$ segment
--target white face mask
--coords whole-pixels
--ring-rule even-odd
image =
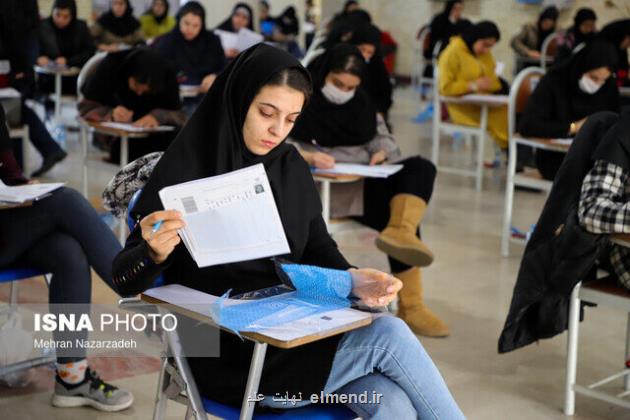
[[[591,95],[595,93],[602,87],[604,83],[598,84],[585,74],[580,78],[579,83],[579,87],[584,93],[591,94]]]
[[[325,98],[332,103],[339,105],[345,104],[353,98],[355,94],[356,89],[349,91],[343,91],[338,88],[331,83],[326,82],[321,91]]]

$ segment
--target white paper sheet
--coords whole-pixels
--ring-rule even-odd
[[[323,334],[327,332],[353,323],[371,317],[371,314],[350,308],[336,310],[317,314],[283,325],[277,326],[260,331],[260,334],[283,341],[287,341],[314,334]],[[210,306],[219,298],[181,285],[174,284],[146,290],[144,294],[210,318]],[[241,301],[232,299],[227,299],[224,304],[229,305],[249,302],[245,300]]]
[[[9,87],[7,88],[1,88],[0,91],[0,97],[1,99],[20,98],[21,96],[20,92],[13,88]],[[1,75],[1,70],[0,73]]]
[[[402,169],[403,165],[398,164],[384,165],[368,165],[344,163],[336,163],[334,168],[330,169],[317,169],[313,170],[313,174],[336,174],[353,175],[376,178],[386,178],[396,173]]]
[[[555,144],[564,145],[570,146],[572,144],[573,140],[573,138],[559,138],[557,139],[552,139],[550,142]]]
[[[0,182],[0,201],[10,203],[22,203],[39,199],[64,185],[64,183],[50,183],[32,184],[17,186],[8,186],[1,181]]]
[[[460,97],[459,98],[465,101],[485,103],[492,105],[501,105],[509,103],[509,97],[506,95],[482,94],[468,94]]]
[[[160,131],[158,132],[165,131],[173,131],[175,127],[169,126],[159,126],[151,128],[147,128],[135,126],[131,123],[109,122],[103,122],[100,124],[104,127],[107,127],[116,129],[123,130],[130,132],[145,132]]]
[[[243,28],[237,33],[217,29],[213,32],[221,38],[221,43],[224,50],[235,49],[240,52],[263,41],[264,40],[263,36],[246,28]]]
[[[164,208],[182,211],[187,226],[179,232],[184,243],[199,267],[249,260],[287,254],[290,250],[263,164],[259,164],[229,173],[167,187],[159,192]]]

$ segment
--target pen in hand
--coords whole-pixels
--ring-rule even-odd
[[[163,222],[163,220],[159,220],[158,222],[153,225],[151,233],[150,238],[152,238],[154,234],[158,232]]]

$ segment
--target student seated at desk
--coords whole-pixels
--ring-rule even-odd
[[[519,33],[512,38],[510,45],[520,59],[518,62],[519,66],[515,73],[526,67],[527,60],[538,60],[543,52],[541,51],[543,43],[548,36],[555,32],[559,11],[555,6],[549,6],[542,11],[536,23],[528,23],[524,25]]]
[[[599,111],[619,111],[620,102],[619,91],[611,74],[617,63],[617,55],[613,45],[599,41],[593,41],[577,52],[569,59],[549,70],[539,81],[527,104],[518,124],[518,132],[524,137],[547,138],[564,138],[574,136],[589,115]],[[536,151],[536,165],[544,179],[553,180],[564,158],[564,152]]]
[[[140,43],[144,43],[144,39],[140,23],[133,15],[133,10],[128,0],[111,0],[111,6],[110,10],[99,17],[91,28],[91,33],[99,50],[109,52],[114,52],[120,50],[122,46],[130,47]]]
[[[463,17],[464,5],[463,0],[449,0],[446,3],[442,12],[434,16],[430,24],[429,42],[429,47],[424,52],[424,57],[430,60],[434,51],[435,47],[438,42],[442,42],[441,50],[444,50],[452,37],[461,35],[472,23],[467,19]],[[432,77],[432,66],[429,71],[425,71],[425,77]]]
[[[176,26],[176,21],[174,17],[169,14],[170,3],[166,0],[153,0],[149,9],[140,17],[140,21],[143,34],[148,41],[169,32]]]
[[[166,60],[170,61],[178,72],[178,81],[184,85],[200,85],[200,93],[205,94],[215,80],[218,73],[223,70],[226,60],[219,37],[210,31],[206,30],[205,20],[206,16],[205,10],[201,4],[195,1],[190,1],[181,8],[177,16],[177,26],[169,33],[156,39],[154,46]],[[191,113],[199,102],[201,98],[185,98],[184,102],[192,102]]]
[[[253,12],[250,6],[245,3],[237,3],[234,7],[230,16],[219,25],[216,29],[236,33],[238,33],[241,29],[246,28],[252,31],[254,30],[253,25]],[[229,48],[224,51],[226,58],[233,59],[240,52],[234,48]]]
[[[185,127],[157,165],[132,212],[138,222],[114,263],[114,281],[125,294],[135,294],[150,288],[161,273],[166,283],[178,283],[214,295],[221,295],[230,288],[236,294],[279,284],[272,259],[262,259],[198,268],[176,232],[184,223],[178,212],[162,210],[158,192],[163,187],[232,171],[256,164],[264,165],[291,251],[283,257],[296,263],[346,270],[351,268],[327,232],[321,213],[322,209],[309,168],[294,147],[284,142],[312,91],[308,73],[288,52],[261,43],[243,52],[219,76]],[[263,405],[272,405],[271,396],[287,392],[306,396],[323,391],[359,393],[368,390],[383,393],[382,404],[349,404],[354,411],[366,418],[428,418],[463,419],[462,415],[434,364],[410,329],[395,317],[385,315],[375,319],[370,326],[287,350],[270,347],[267,351],[259,392],[266,396]],[[221,356],[214,358],[188,358],[197,385],[202,395],[222,403],[241,405],[252,353],[253,344],[221,330]],[[387,274],[363,268],[353,273],[387,283],[387,296],[381,296],[383,304],[393,299],[401,283]],[[157,233],[151,234],[153,223],[164,221]]]
[[[439,73],[439,94],[447,96],[460,96],[472,93],[484,93],[491,94],[500,91],[502,87],[499,79],[495,72],[495,61],[491,51],[501,37],[498,27],[491,21],[483,21],[469,27],[460,37],[454,37],[438,59]],[[507,106],[491,107],[488,111],[487,129],[501,149],[507,149]],[[468,104],[447,104],[448,112],[452,121],[458,124],[476,126],[480,125],[480,106]]]
[[[85,21],[77,19],[77,10],[75,0],[54,0],[51,16],[41,22],[39,29],[39,43],[40,49],[37,64],[43,67],[53,63],[60,66],[76,67],[81,68],[95,52],[95,46]],[[38,85],[40,92],[49,93],[54,92],[54,75],[40,74],[38,78]],[[76,95],[77,75],[62,78],[62,92],[65,94]]]
[[[428,160],[416,156],[397,162],[404,165],[402,170],[386,179],[368,178],[364,182],[332,186],[332,217],[355,216],[358,221],[381,232],[376,241],[377,247],[388,255],[391,272],[403,282],[400,299],[398,316],[405,321],[416,334],[439,337],[448,335],[448,326],[429,310],[423,302],[420,267],[428,266],[433,260],[433,254],[418,237],[419,227],[431,196],[436,173],[434,165]],[[313,78],[314,94],[289,137],[297,141],[303,157],[313,167],[325,169],[332,167],[335,161],[368,164],[379,164],[385,162],[394,162],[400,159],[400,151],[368,95],[359,87],[366,65],[360,52],[356,47],[346,44],[339,44],[319,57],[308,67]]]
[[[596,36],[596,23],[597,17],[595,11],[589,8],[580,8],[576,13],[573,20],[574,24],[562,34],[558,38],[558,42],[556,54],[554,58],[554,64],[560,63],[571,56],[572,52],[578,45],[592,41]]]
[[[578,210],[579,224],[589,232],[597,234],[630,234],[630,135],[630,126],[627,119],[629,114],[621,115],[619,126],[609,131],[600,144],[593,157],[595,163],[583,181]],[[630,290],[630,248],[612,243],[608,250],[608,260],[621,286]]]
[[[114,121],[124,123],[133,123],[137,126],[150,128],[162,125],[183,126],[186,117],[182,110],[177,81],[173,70],[167,61],[155,51],[144,47],[108,54],[98,66],[93,74],[87,79],[82,88],[84,99],[78,104],[80,116],[90,121]],[[129,159],[133,160],[138,157],[154,151],[165,150],[174,136],[173,132],[153,134],[147,138],[137,138],[129,142]],[[110,146],[110,161],[115,162],[119,161],[119,141],[115,140]]]
[[[71,304],[89,304],[91,300],[91,266],[113,290],[112,275],[112,262],[121,247],[109,228],[101,219],[89,203],[75,190],[64,187],[28,206],[9,209],[0,209],[0,268],[27,266],[52,275],[49,287],[49,303],[54,305]],[[103,411],[118,411],[129,407],[133,401],[133,395],[103,381],[89,366],[84,353],[75,357],[58,356],[52,405],[60,407],[90,406]],[[0,180],[8,185],[24,184],[30,182],[23,175],[12,153],[3,108],[0,106]],[[65,333],[54,330],[53,335],[54,340],[77,339],[87,339],[87,332]],[[79,309],[51,306],[51,312],[86,313]]]
[[[616,71],[616,81],[618,86],[630,86],[630,64],[628,56],[628,48],[630,48],[630,19],[624,19],[611,22],[602,28],[602,29],[598,34],[598,38],[606,41],[612,44],[617,50],[618,59]]]

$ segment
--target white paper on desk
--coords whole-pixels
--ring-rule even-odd
[[[64,183],[50,183],[32,184],[16,186],[8,186],[1,181],[0,182],[0,201],[10,203],[22,203],[39,199],[64,185]]]
[[[495,65],[495,74],[498,76],[502,76],[505,69],[505,63],[500,61],[497,61]]]
[[[254,45],[258,44],[264,40],[263,36],[246,28],[243,28],[237,33],[217,29],[213,32],[219,36],[221,43],[224,50],[231,49],[235,49],[241,52]]]
[[[403,165],[399,164],[381,165],[369,165],[345,163],[336,163],[332,169],[316,169],[312,172],[315,174],[334,174],[353,175],[376,178],[386,178],[396,173],[402,169]]]
[[[327,332],[353,323],[371,317],[372,314],[349,308],[345,308],[317,314],[294,321],[286,325],[276,326],[259,331],[258,333],[281,341],[287,341],[315,334],[323,334]],[[212,295],[181,285],[173,284],[147,290],[143,294],[180,307],[207,317],[211,319],[211,306],[219,297]],[[226,299],[224,305],[230,305],[251,302],[246,300]]]
[[[105,127],[122,130],[130,132],[145,132],[156,131],[160,132],[165,131],[173,131],[175,128],[171,126],[159,126],[150,128],[134,126],[133,123],[108,122],[107,122],[102,122],[101,125]]]
[[[486,103],[492,105],[500,105],[507,104],[510,98],[506,95],[482,94],[469,94],[458,97],[465,101],[477,102]]]
[[[556,139],[552,139],[550,142],[554,144],[565,145],[569,146],[572,144],[573,140],[573,138],[558,138]]]
[[[259,164],[215,177],[206,178],[164,188],[159,193],[164,208],[177,210],[183,213],[186,227],[180,231],[180,235],[189,252],[199,267],[249,260],[287,254],[290,250],[269,182],[263,165]]]
[[[0,99],[20,98],[21,96],[20,92],[13,88],[9,87],[7,88],[1,88],[0,91]]]

